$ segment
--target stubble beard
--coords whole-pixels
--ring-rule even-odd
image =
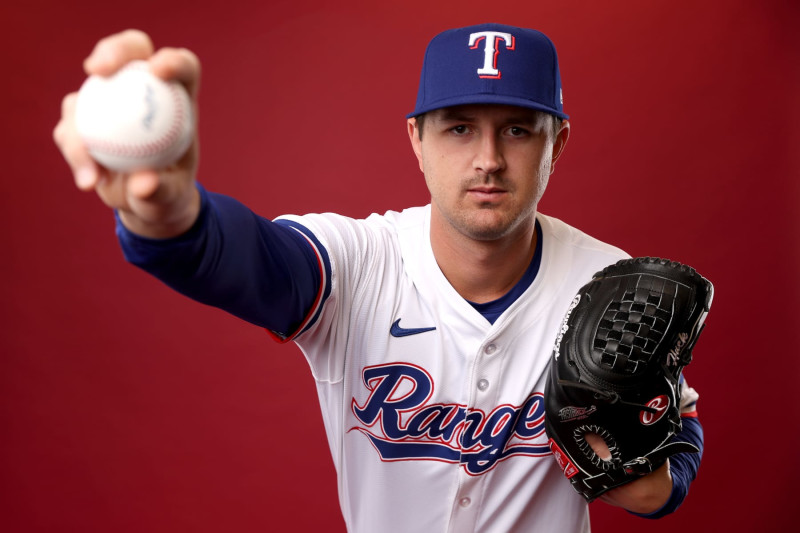
[[[530,204],[518,210],[506,211],[503,207],[488,203],[471,208],[458,210],[450,215],[443,213],[452,227],[462,234],[474,240],[487,242],[499,240],[508,237],[524,227],[524,231],[530,231],[533,226],[538,204],[544,193],[548,182],[549,174],[539,169],[540,173],[536,176],[537,182],[536,196]],[[502,178],[493,178],[488,182],[507,190],[507,185]],[[487,183],[486,179],[476,178],[473,182],[482,184]]]
[[[462,234],[474,240],[486,242],[499,240],[513,234],[528,220],[532,220],[536,212],[536,203],[525,210],[518,213],[514,216],[499,212],[494,206],[481,207],[477,212],[473,211],[460,216],[458,220],[450,220],[451,224]]]
[[[459,208],[450,211],[439,209],[440,213],[446,220],[452,230],[472,240],[484,242],[497,241],[515,233],[529,221],[532,227],[538,201],[538,194],[537,201],[527,206],[520,206],[521,209],[514,208],[510,209],[505,205],[499,205],[488,202],[484,204],[474,205],[463,205]],[[498,186],[502,183],[497,181]],[[464,200],[465,204],[470,201]]]

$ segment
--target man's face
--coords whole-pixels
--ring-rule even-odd
[[[414,119],[409,120],[409,134],[432,197],[432,224],[439,224],[441,229],[457,231],[461,235],[480,241],[496,240],[533,227],[537,204],[545,189],[555,161],[567,140],[569,126],[566,120],[560,133],[554,138],[550,121],[534,111],[518,107],[493,105],[470,105],[441,109],[427,113],[421,140]]]

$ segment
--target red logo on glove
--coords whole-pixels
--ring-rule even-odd
[[[560,448],[553,439],[549,439],[549,444],[555,458],[560,467],[568,479],[572,477],[578,473],[578,469],[572,464],[568,457]]]
[[[660,395],[649,401],[646,405],[656,410],[655,414],[647,411],[640,411],[639,417],[640,423],[646,426],[654,424],[662,418],[670,404],[669,398],[665,395]]]

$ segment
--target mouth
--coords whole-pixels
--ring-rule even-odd
[[[473,198],[478,201],[485,202],[493,202],[498,200],[508,193],[506,190],[499,187],[488,185],[473,186],[466,190],[468,196]]]

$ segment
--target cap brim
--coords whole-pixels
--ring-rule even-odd
[[[410,118],[438,109],[462,105],[486,104],[503,105],[508,105],[541,111],[558,117],[562,119],[569,119],[569,116],[563,112],[523,98],[493,94],[471,94],[440,100],[418,108],[405,117]]]

